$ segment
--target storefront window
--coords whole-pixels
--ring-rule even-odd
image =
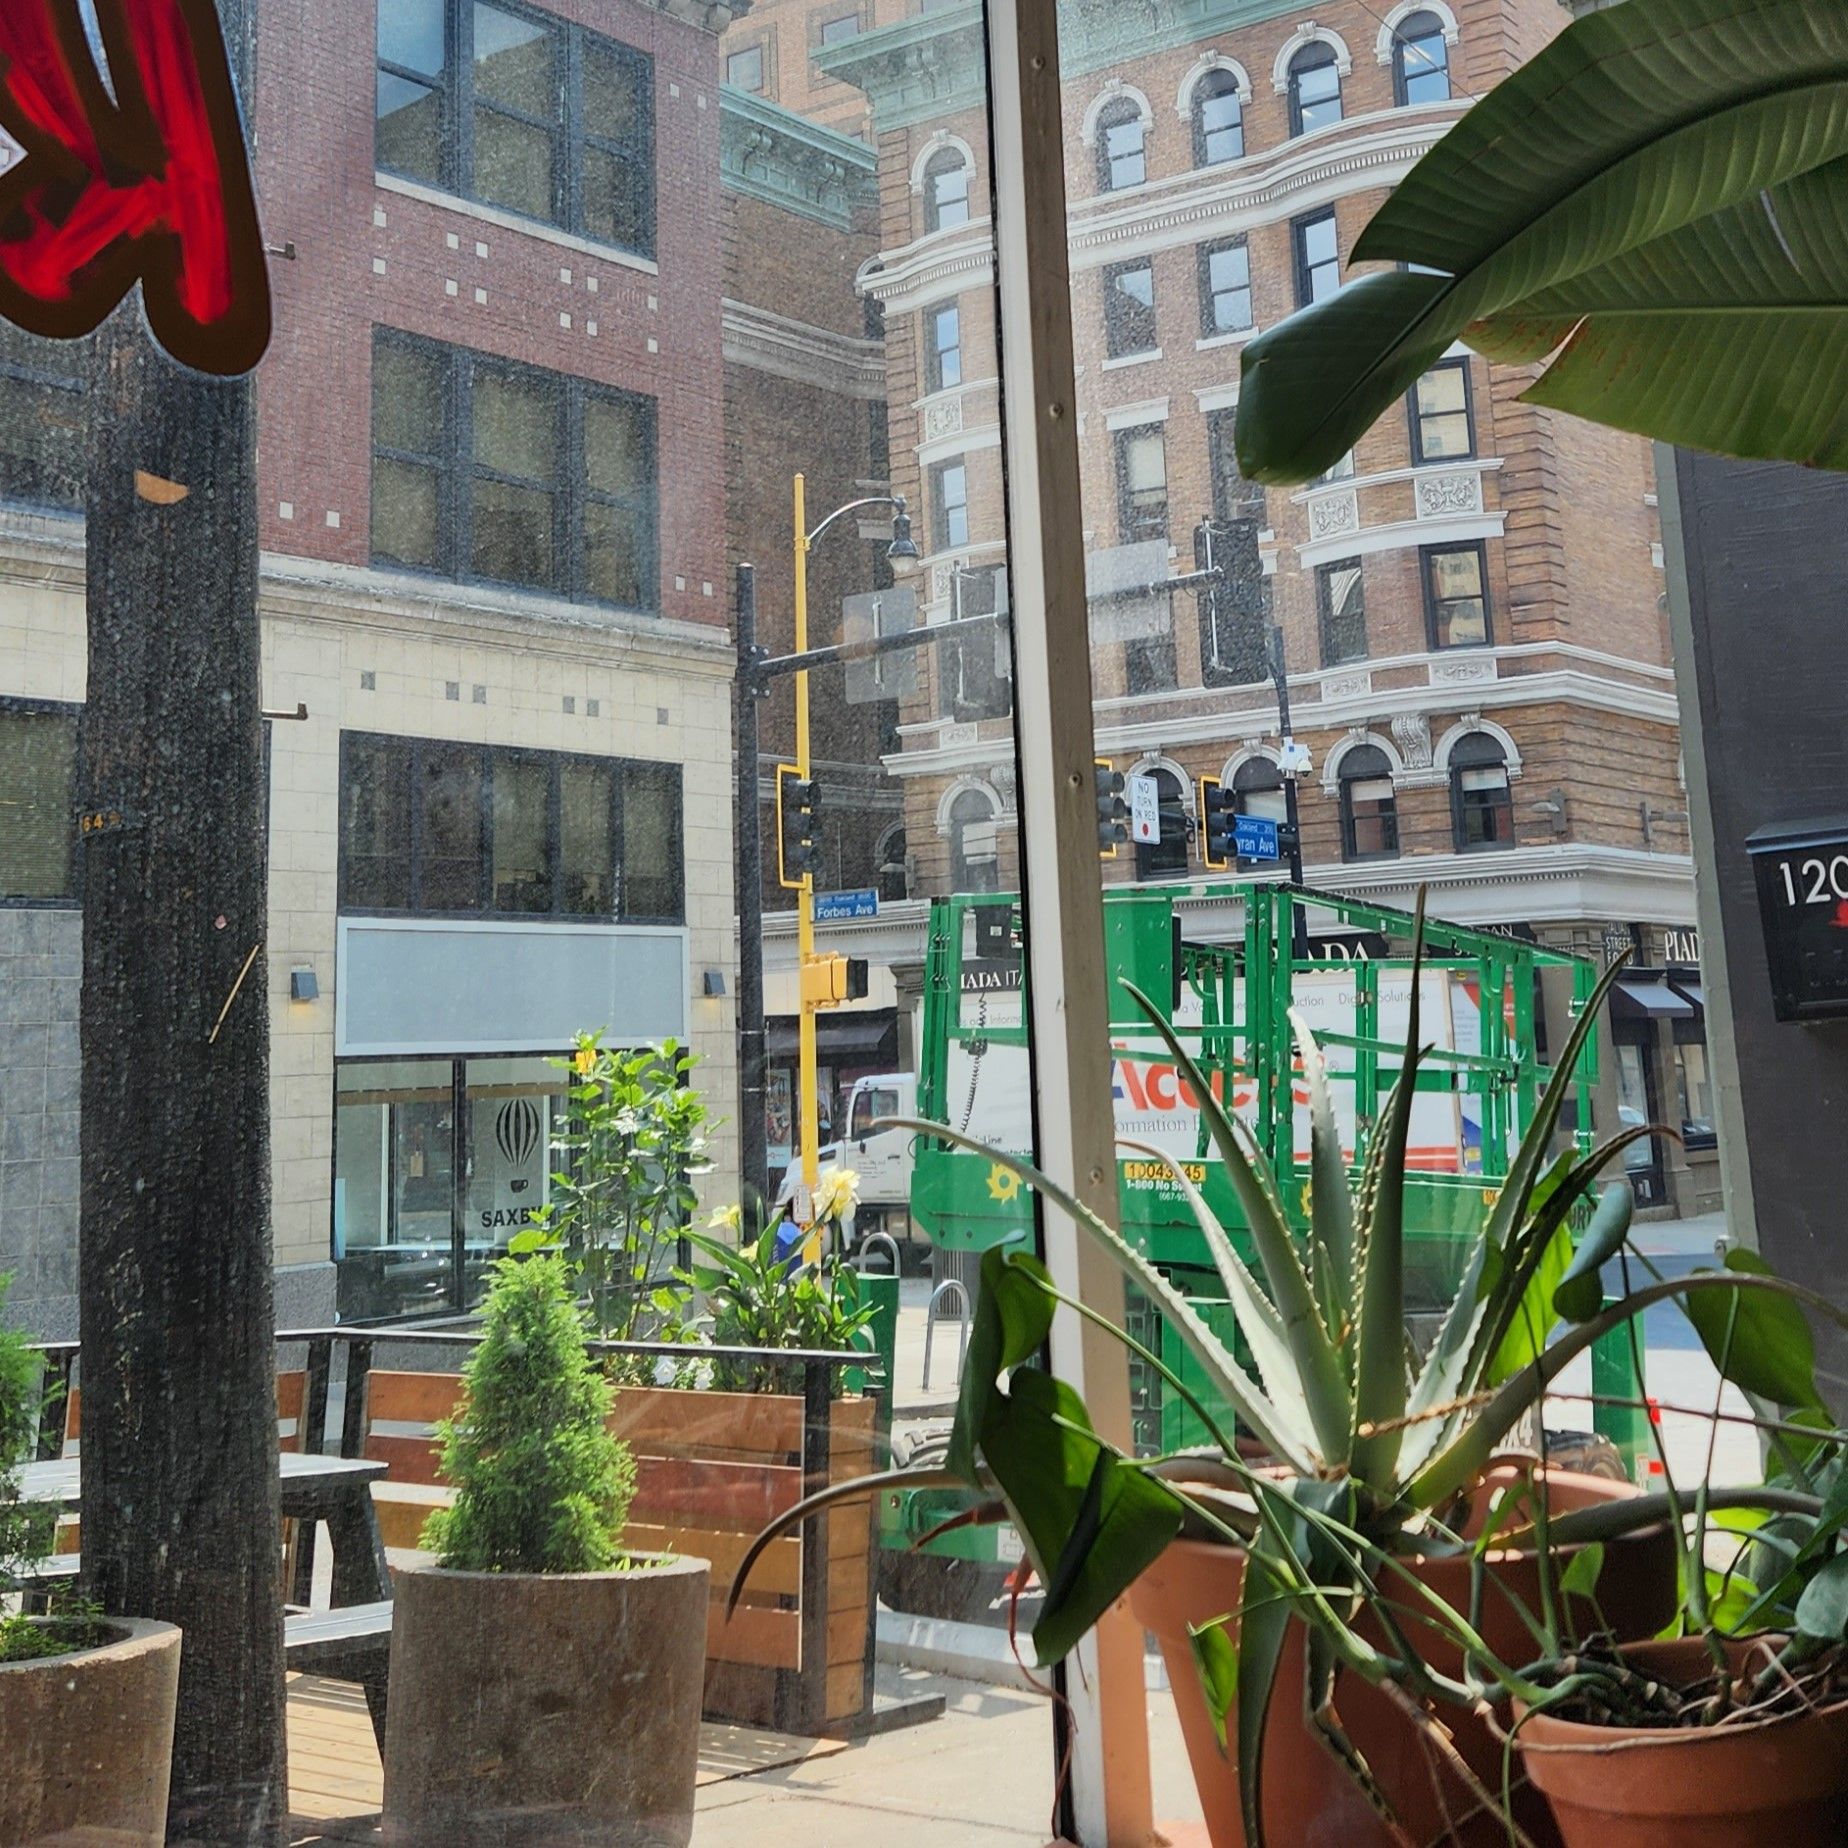
[[[1716,1136],[1715,1109],[1704,1020],[1676,1021],[1674,1047],[1678,1099],[1682,1133],[1688,1146],[1712,1146]]]

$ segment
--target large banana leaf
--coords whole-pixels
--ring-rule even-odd
[[[1566,352],[1530,395],[1602,420],[1742,454],[1848,462],[1848,441],[1835,426],[1844,351],[1839,228],[1848,142],[1848,8],[1799,0],[1630,0],[1582,19],[1477,104],[1414,168],[1362,233],[1352,257],[1421,266],[1363,277],[1247,345],[1236,433],[1241,469],[1253,480],[1298,482],[1329,468],[1458,336],[1506,357],[1541,358],[1565,340]]]

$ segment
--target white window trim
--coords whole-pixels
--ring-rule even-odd
[[[1328,748],[1324,760],[1321,780],[1324,793],[1332,797],[1339,796],[1340,780],[1339,767],[1349,752],[1358,747],[1371,745],[1381,750],[1387,760],[1395,787],[1406,770],[1403,756],[1391,738],[1370,730],[1355,728]]]
[[[1504,750],[1506,767],[1510,782],[1518,777],[1523,769],[1522,756],[1511,734],[1501,725],[1478,714],[1470,714],[1448,729],[1438,741],[1433,751],[1433,767],[1447,775],[1451,767],[1450,760],[1452,752],[1465,737],[1475,734],[1483,734],[1494,738]]]
[[[1167,423],[1171,401],[1166,397],[1119,406],[1105,413],[1105,427],[1109,432]]]
[[[480,223],[579,253],[615,268],[622,268],[653,276],[660,274],[658,263],[534,220],[488,206],[451,192],[377,170],[374,176],[377,189],[430,204]]]
[[[1237,96],[1242,105],[1249,105],[1253,94],[1250,77],[1242,64],[1214,49],[1202,54],[1183,77],[1177,91],[1175,107],[1177,116],[1184,122],[1191,124],[1194,108],[1194,97],[1200,83],[1209,73],[1218,70],[1229,72],[1235,79]]]
[[[1164,356],[1161,347],[1154,348],[1105,359],[1099,364],[1099,371],[1114,371],[1161,360]]]
[[[1290,64],[1297,54],[1309,45],[1319,42],[1327,44],[1334,50],[1337,76],[1345,80],[1352,72],[1352,58],[1345,40],[1334,30],[1310,21],[1303,21],[1280,47],[1273,65],[1273,93],[1282,96],[1288,93]]]
[[[1456,15],[1443,0],[1401,0],[1382,19],[1376,42],[1377,61],[1381,66],[1391,65],[1397,28],[1402,21],[1420,12],[1431,12],[1442,21],[1444,39],[1447,45],[1454,46],[1459,42],[1460,30]]]
[[[1135,105],[1144,131],[1145,145],[1153,130],[1154,113],[1148,97],[1143,91],[1116,78],[1110,78],[1087,107],[1081,123],[1081,141],[1086,148],[1095,148],[1098,137],[1098,123],[1104,111],[1115,103],[1127,101]]]
[[[963,168],[970,173],[972,184],[976,166],[974,152],[967,141],[945,129],[938,129],[924,144],[913,163],[910,172],[910,192],[919,198],[924,194],[926,169],[935,156],[947,150],[959,153]],[[967,229],[965,224],[951,229]],[[973,216],[967,223],[974,223]]]
[[[1194,344],[1196,351],[1203,351],[1235,345],[1240,345],[1253,339],[1261,330],[1255,324],[1245,328],[1237,329],[1214,335],[1197,338]]]

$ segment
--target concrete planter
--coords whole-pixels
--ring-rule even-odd
[[[703,1559],[641,1557],[637,1570],[589,1574],[533,1575],[406,1569],[396,1576],[385,1759],[384,1837],[393,1848],[536,1848],[595,1843],[600,1848],[683,1848],[691,1840],[707,1624],[709,1566]]]
[[[182,1632],[173,1625],[145,1620],[108,1619],[114,1639],[96,1648],[0,1666],[0,1848],[35,1848],[39,1844],[106,1841],[113,1848],[158,1848],[165,1840]]]

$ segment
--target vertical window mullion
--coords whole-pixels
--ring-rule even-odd
[[[454,191],[463,196],[473,197],[473,118],[472,103],[473,33],[472,0],[450,0],[448,30],[450,51],[446,101],[450,110],[452,131],[450,163],[452,167],[451,184]]]
[[[561,64],[555,75],[555,92],[561,105],[557,136],[562,142],[562,160],[555,161],[554,208],[557,223],[573,233],[581,228],[581,179],[583,140],[581,28],[559,21]]]
[[[547,786],[547,871],[551,901],[549,909],[554,916],[562,915],[564,910],[564,873],[562,847],[562,792],[563,774],[566,758],[555,753],[548,756],[549,770]]]
[[[628,883],[626,876],[626,851],[624,831],[624,798],[628,765],[626,760],[617,760],[611,780],[609,821],[610,829],[611,861],[613,872],[612,915],[618,922],[627,918],[629,910]]]
[[[409,897],[411,910],[420,911],[423,907],[423,880],[424,832],[421,793],[424,767],[422,743],[410,740],[407,747],[408,763],[405,797],[410,809],[408,834],[410,853]]]
[[[588,481],[588,459],[585,449],[584,389],[582,381],[571,380],[563,393],[563,418],[559,436],[564,452],[556,458],[561,488],[554,505],[554,546],[564,565],[562,592],[575,599],[584,595],[586,582],[584,551]]]
[[[482,914],[491,915],[494,910],[493,870],[496,832],[493,827],[495,752],[486,746],[478,747],[479,771],[477,781],[478,800],[475,830],[478,867],[477,905]]]

